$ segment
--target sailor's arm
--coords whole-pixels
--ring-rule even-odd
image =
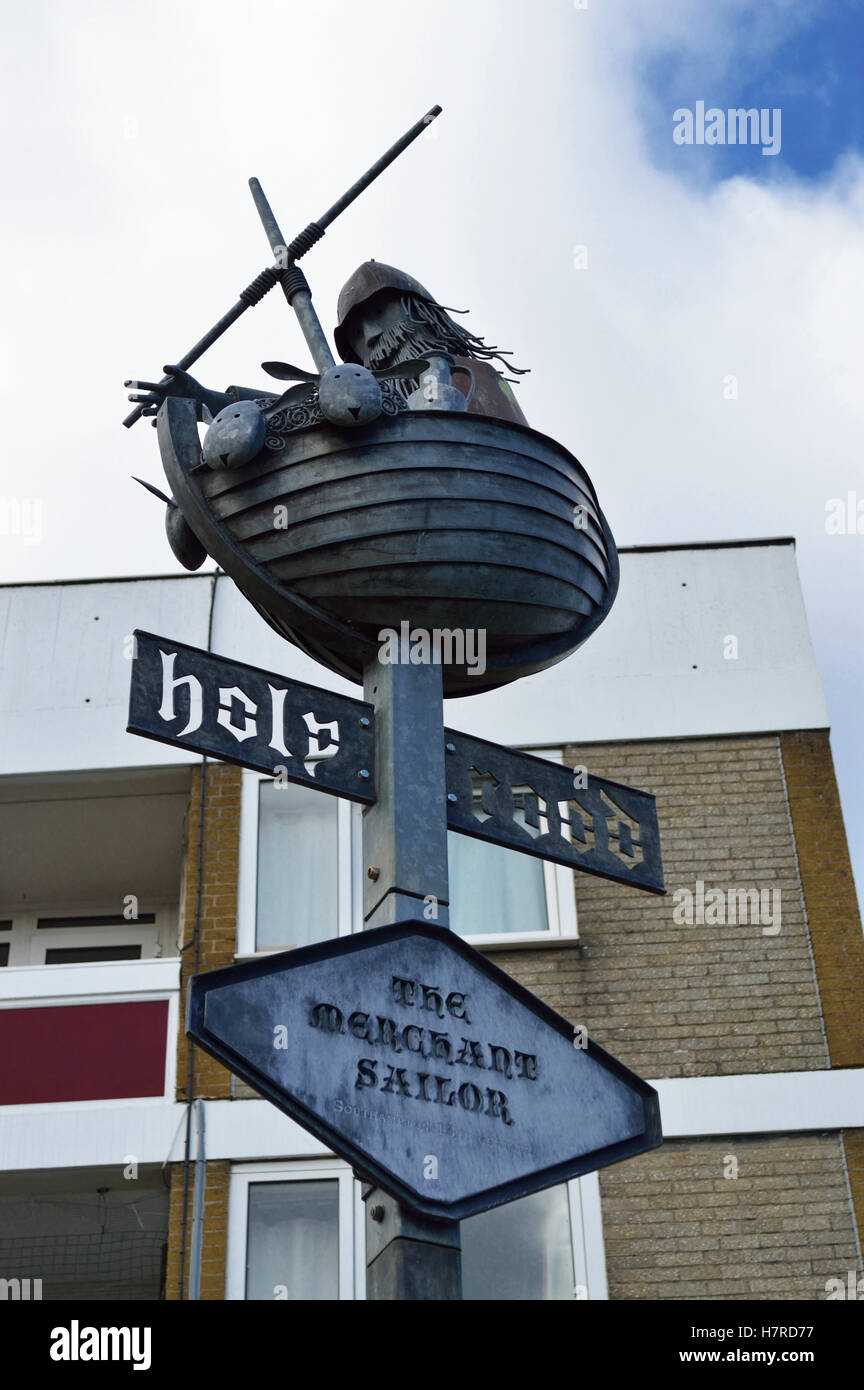
[[[188,373],[176,366],[165,366],[164,372],[171,379],[169,384],[131,379],[123,384],[136,388],[135,393],[129,395],[129,400],[144,405],[143,415],[155,416],[166,397],[179,397],[195,400],[197,408],[197,420],[202,421],[204,406],[213,417],[227,405],[239,400],[262,399],[269,394],[265,388],[248,388],[231,385],[223,392],[208,389]]]

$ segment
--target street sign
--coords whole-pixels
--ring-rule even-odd
[[[360,802],[374,803],[374,709],[372,705],[148,633],[136,630],[128,731]]]
[[[170,492],[165,524],[176,557],[194,571],[209,553],[274,629],[331,669],[363,681],[366,704],[138,632],[128,730],[363,803],[364,933],[194,977],[189,983],[188,1034],[369,1178],[368,1297],[461,1299],[458,1220],[651,1148],[662,1142],[656,1092],[449,931],[448,829],[653,892],[664,892],[654,797],[443,729],[444,696],[480,694],[552,665],[577,649],[609,614],[620,575],[616,545],[583,465],[504,402],[493,357],[518,375],[509,358],[460,328],[414,277],[374,260],[358,268],[340,294],[337,363],[314,310],[307,281],[296,265],[332,221],[438,113],[434,107],[325,213],[287,245],[259,183],[252,194],[279,265],[262,272],[223,319],[159,383],[136,383],[135,403],[153,417]],[[184,372],[246,307],[279,282],[302,327],[317,371],[281,396],[209,391]],[[433,643],[446,633],[453,660],[415,663],[411,625]],[[405,626],[411,655],[391,662],[379,638]],[[472,412],[449,378],[457,362],[479,388]],[[422,388],[401,394],[384,382],[410,367],[422,375]],[[483,632],[483,673],[467,657],[467,633]],[[201,399],[216,409],[202,448],[197,425]],[[299,380],[289,363],[269,363],[277,380]],[[382,343],[379,321],[384,300],[392,340]],[[425,920],[429,903],[441,905],[436,926]]]
[[[190,983],[187,1028],[189,1036],[369,1179],[420,1215],[458,1220],[658,1146],[662,1140],[657,1092],[567,1021],[451,932],[415,920],[194,976]]]
[[[168,639],[137,631],[128,731],[368,804],[374,803],[374,707],[369,703],[311,686]],[[447,795],[446,808],[448,829],[655,893],[665,893],[655,799],[652,795],[594,775],[575,776],[572,769],[445,728]]]
[[[445,729],[448,828],[592,874],[660,894],[665,893],[655,796],[629,787],[510,749]]]

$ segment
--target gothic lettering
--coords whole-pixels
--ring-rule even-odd
[[[471,1065],[485,1069],[486,1063],[483,1059],[483,1051],[481,1043],[475,1040],[463,1038],[461,1040],[463,1045],[456,1059],[457,1064]]]
[[[324,1031],[344,1033],[345,1029],[343,1013],[336,1006],[320,1002],[313,1007],[310,1018],[311,1027],[320,1028]]]

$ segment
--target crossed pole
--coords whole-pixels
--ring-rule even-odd
[[[287,246],[258,180],[252,177],[249,181],[254,201],[277,261],[275,265],[266,267],[240,294],[235,304],[176,364],[179,369],[186,371],[213,345],[240,316],[264,297],[276,284],[281,284],[287,300],[296,315],[318,371],[322,372],[334,364],[334,358],[314,308],[308,281],[296,262],[320,240],[329,226],[430,124],[443,110],[436,104],[398,140],[322,216],[310,223]],[[146,408],[161,405],[160,390],[172,385],[172,376],[166,374],[150,394],[129,396],[138,404],[122,422],[128,429],[140,418]],[[125,385],[135,387],[140,383],[128,380]]]

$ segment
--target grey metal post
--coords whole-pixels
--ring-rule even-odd
[[[192,1245],[189,1276],[189,1301],[196,1301],[200,1299],[200,1284],[206,1175],[205,1105],[203,1100],[199,1098],[195,1103],[197,1127],[197,1154],[195,1166],[195,1179],[193,1205],[192,1238]]]
[[[318,371],[322,373],[336,363],[312,302],[311,291],[307,288],[288,288],[283,280],[283,289],[289,304],[293,308]],[[273,250],[277,256],[284,255],[287,249],[284,237],[258,179],[253,177],[248,180],[255,204]]]
[[[364,916],[366,929],[412,919],[449,927],[447,853],[446,784],[444,761],[442,670],[440,664],[382,663],[377,657],[364,672],[364,698],[375,705],[377,801],[363,812]],[[461,1248],[458,1222],[434,1220],[412,1214],[379,1188],[364,1189],[367,1217],[367,1300],[461,1300]]]

